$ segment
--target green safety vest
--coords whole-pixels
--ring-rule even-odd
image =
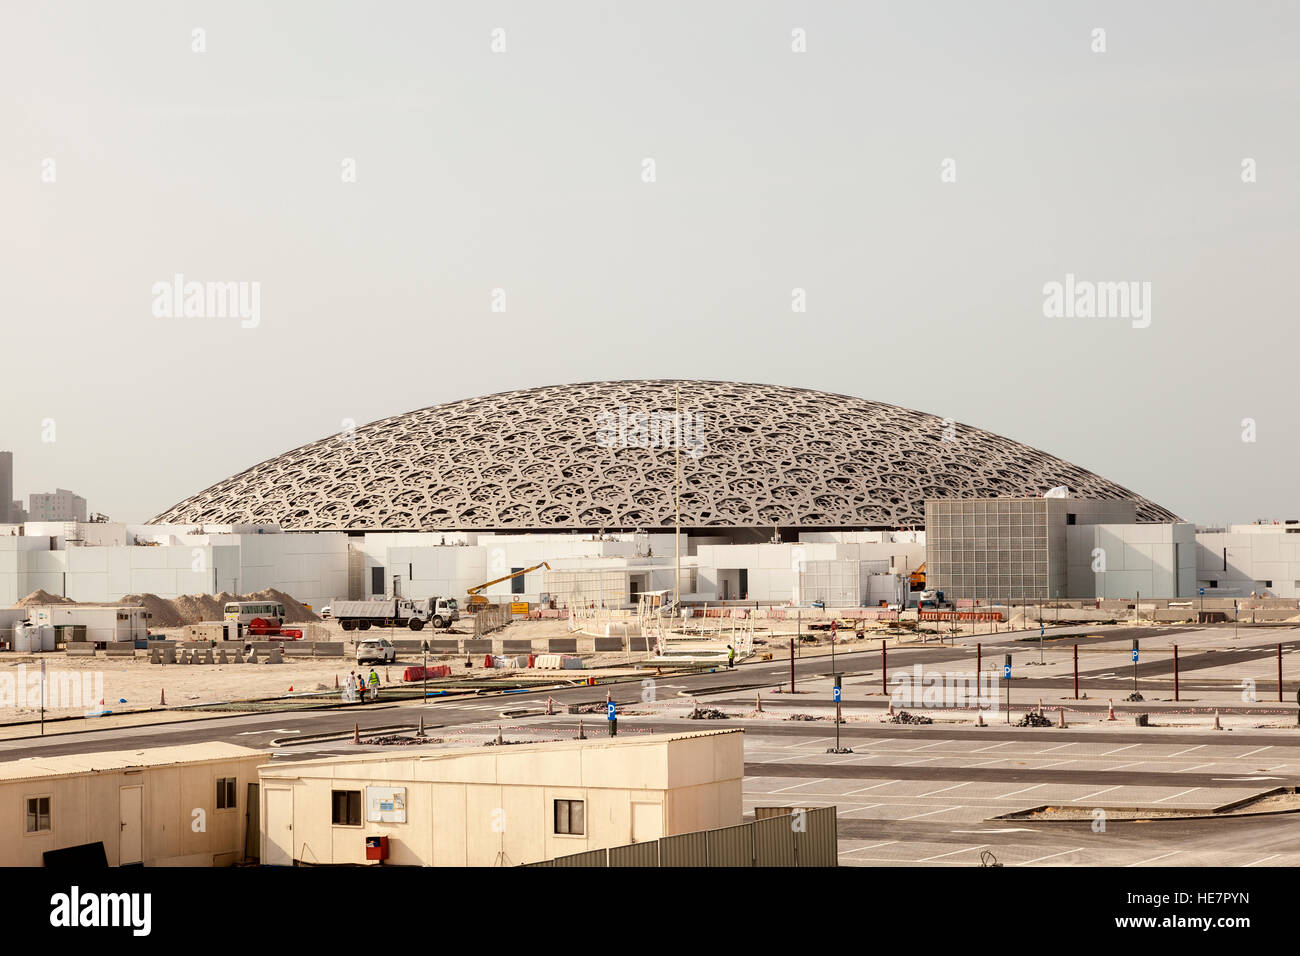
[[[380,681],[378,676],[376,672],[372,671],[369,676],[368,682],[371,686],[375,686],[379,685]]]

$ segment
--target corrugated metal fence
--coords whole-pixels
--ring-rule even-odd
[[[838,849],[836,807],[803,810],[764,808],[766,815],[751,823],[666,837],[659,840],[579,853],[527,865],[531,866],[626,867],[825,867],[836,866]]]

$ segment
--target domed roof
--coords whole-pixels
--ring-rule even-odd
[[[675,458],[680,457],[682,527],[886,528],[923,525],[925,499],[1037,495],[1062,484],[1076,497],[1135,500],[1139,521],[1177,520],[1169,511],[1073,464],[1001,436],[917,411],[842,395],[789,387],[721,382],[646,380],[559,385],[508,392],[428,407],[323,438],[250,468],[191,497],[155,517],[151,523],[209,523],[278,522],[284,530],[627,530],[672,527],[674,520]],[[674,411],[679,386],[681,415]]]

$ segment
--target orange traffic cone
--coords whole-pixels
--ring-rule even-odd
[[[761,713],[762,711],[761,694],[756,693],[756,712]]]
[[[1108,721],[1113,721],[1117,720],[1114,710],[1113,705],[1113,699],[1108,699],[1109,702],[1108,715],[1106,719]]]
[[[987,726],[983,718],[982,711],[978,713],[977,718],[976,726],[981,727]]]
[[[357,745],[361,744],[360,743],[359,730],[359,724],[354,722],[354,732],[353,743]]]
[[[1211,729],[1218,730],[1222,730],[1222,727],[1220,721],[1219,711],[1216,708],[1215,713],[1213,728]]]
[[[550,716],[554,714],[553,705],[553,698],[548,695],[547,702],[546,715]]]
[[[339,688],[339,681],[337,673],[334,677],[334,685],[336,689]]]
[[[1058,728],[1066,728],[1067,726],[1065,716],[1065,708],[1061,706],[1059,714]]]
[[[165,687],[161,692],[159,706],[166,706],[165,693]]]

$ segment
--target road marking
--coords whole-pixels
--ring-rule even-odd
[[[1062,851],[1026,861],[1015,865],[1025,866],[1051,858],[1072,853],[1079,852],[1084,848],[1076,848]]]
[[[1038,768],[1039,770],[1062,765],[1074,762],[1078,762],[1074,759],[1071,759],[1050,763]]]
[[[1285,778],[1270,776],[1240,776],[1236,777],[1211,778],[1214,782],[1250,782],[1270,780],[1279,780]]]
[[[959,809],[959,807],[949,807],[947,808],[942,808],[902,818],[900,818],[900,821],[908,820],[943,812]]]
[[[1110,771],[1116,771],[1122,769],[1147,763],[1150,762],[1144,760],[1121,765],[1114,766],[1107,769]]]
[[[1006,741],[1001,743],[975,749],[970,753],[976,753],[997,748],[998,747],[1007,746],[1014,741]]]
[[[1172,757],[1176,757],[1186,753],[1190,753],[1191,751],[1205,747],[1207,745],[1203,744],[1201,745],[1197,745],[1167,756]]]
[[[1251,867],[1268,861],[1282,855],[1280,854],[1273,854],[1271,855],[1241,866],[1245,867]]]
[[[949,832],[955,833],[970,834],[999,834],[1021,832],[1038,832],[1030,828],[1002,828],[998,829],[970,830],[954,830]]]
[[[992,798],[996,800],[1006,799],[1013,796],[1046,786],[1048,784],[1038,784],[1009,793]]]
[[[1200,789],[1200,787],[1195,787],[1160,799],[1153,802],[1163,802],[1167,800],[1176,799],[1174,798],[1182,796]]]
[[[1148,859],[1126,865],[1129,867],[1134,867],[1141,866],[1175,855],[1184,851],[1172,851],[1172,852]]]
[[[839,816],[846,816],[848,814],[887,805],[882,803],[875,804],[872,804],[855,807],[851,810],[839,811]]]
[[[1120,752],[1140,745],[1138,742],[1108,751],[1102,753],[1096,756],[1101,757],[1107,756],[1111,754]]]
[[[926,797],[968,785],[974,781],[968,781],[962,783],[917,795],[917,797]]]
[[[941,759],[939,756],[931,756],[933,757],[921,758],[898,763],[894,766],[912,766],[921,763]]]
[[[1079,798],[1075,798],[1070,802],[1079,802],[1087,800],[1099,795],[1110,792],[1117,789],[1120,789],[1122,785],[1116,785],[1084,796]]]
[[[839,855],[844,855],[848,853],[851,853],[882,847],[900,842],[896,840],[891,840],[875,844],[856,848],[849,850],[841,851]]]
[[[846,796],[867,791],[899,782],[898,780],[890,780],[882,783],[847,792],[842,796]]]
[[[1175,772],[1185,773],[1189,772],[1206,767],[1213,766],[1215,763],[1207,763],[1183,769]]]
[[[798,787],[811,785],[826,781],[831,778],[818,778],[810,781],[803,782],[774,790],[767,791],[769,793],[774,794],[794,789]]]
[[[942,740],[940,741],[914,748],[911,748],[902,752],[913,752],[931,748],[932,747],[941,746],[950,742],[946,740]]]
[[[960,853],[972,851],[981,849],[988,844],[983,844],[970,847],[966,847],[945,853],[926,858],[923,858],[915,862],[927,862]]]
[[[1270,748],[1274,745],[1268,745],[1239,755],[1234,759],[1239,759],[1259,753]]]
[[[1052,751],[1062,749],[1073,745],[1073,743],[1067,743],[1059,745],[1040,751],[1034,752],[1034,755],[1039,755],[1049,753]]]

